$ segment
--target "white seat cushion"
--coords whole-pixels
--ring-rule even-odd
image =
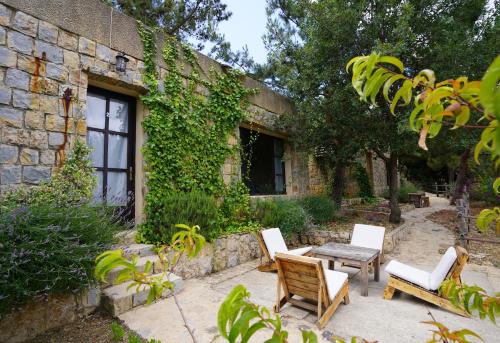
[[[301,247],[303,248],[299,248],[290,250],[286,253],[294,255],[299,255],[301,256],[307,253],[312,250],[312,247]]]
[[[333,300],[333,299],[338,293],[341,289],[344,283],[347,279],[348,278],[348,274],[347,273],[324,269],[325,278],[329,297]]]
[[[284,253],[288,252],[288,249],[279,228],[272,228],[270,229],[262,230],[261,233],[266,246],[272,260],[274,260],[274,255],[277,253]]]
[[[431,290],[437,290],[447,275],[457,258],[456,251],[454,247],[449,247],[434,270],[430,273],[430,277],[429,284]]]
[[[395,276],[420,286],[426,289],[430,290],[430,286],[429,282],[430,278],[430,273],[407,265],[399,262],[393,259],[384,270],[391,275]]]
[[[355,224],[352,235],[351,240],[351,245],[369,248],[377,249],[382,252],[384,240],[385,231],[385,227],[368,225],[362,224]]]

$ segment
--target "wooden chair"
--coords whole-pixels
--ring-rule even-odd
[[[468,253],[464,248],[457,246],[448,248],[438,264],[431,273],[409,266],[394,260],[389,263],[385,269],[389,274],[388,283],[384,291],[384,299],[391,300],[396,289],[436,305],[450,311],[463,316],[469,316],[465,311],[454,306],[449,300],[438,293],[438,289],[441,283],[446,279],[454,280],[455,283],[461,284],[461,273],[468,260]]]
[[[350,244],[356,246],[368,248],[377,249],[380,251],[380,263],[384,262],[384,258],[383,250],[385,235],[385,227],[371,225],[359,224],[355,224],[351,237],[351,241]],[[356,265],[351,265],[346,263],[342,263],[342,266],[347,266],[355,268],[361,268]],[[330,260],[329,264],[329,268],[333,270],[334,268],[334,262]]]
[[[313,257],[291,255],[284,253],[276,253],[275,258],[278,273],[277,292],[277,302],[274,309],[278,313],[282,306],[287,302],[300,307],[317,312],[318,318],[317,326],[321,329],[324,327],[342,300],[345,304],[349,304],[348,285],[348,274],[341,272],[324,269],[321,260]],[[282,288],[284,292],[284,297],[280,296]],[[303,297],[299,300],[293,296]]]
[[[304,255],[309,256],[312,249],[312,247],[306,247],[289,250],[287,247],[279,228],[264,229],[256,233],[256,237],[262,252],[261,263],[257,270],[265,272],[277,270],[274,260],[274,255],[279,252],[297,255]]]

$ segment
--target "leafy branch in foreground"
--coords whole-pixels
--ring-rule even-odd
[[[476,311],[481,319],[488,317],[493,323],[497,323],[495,319],[500,313],[500,293],[497,293],[493,296],[489,296],[484,289],[478,286],[458,285],[452,280],[447,280],[440,285],[440,292],[449,298],[452,303],[456,306],[464,309],[467,313],[471,314]]]
[[[205,238],[197,232],[201,229],[197,225],[190,227],[184,224],[178,224],[174,226],[179,229],[172,237],[170,245],[164,245],[157,248],[157,254],[161,263],[163,272],[155,275],[150,274],[153,267],[152,261],[147,261],[144,270],[140,270],[137,265],[138,257],[134,255],[129,259],[124,256],[122,249],[107,251],[96,257],[95,277],[102,282],[107,282],[106,278],[109,273],[116,268],[121,268],[115,280],[116,285],[117,284],[130,280],[134,281],[126,288],[128,289],[135,287],[137,292],[149,288],[147,303],[148,304],[159,298],[168,290],[172,292],[174,300],[180,312],[186,327],[192,338],[193,342],[197,342],[196,341],[193,331],[188,324],[185,316],[174,291],[174,284],[171,280],[171,276],[182,256],[186,254],[188,258],[192,258],[198,255],[205,243]]]
[[[250,301],[250,294],[246,288],[242,285],[237,285],[228,295],[219,308],[218,315],[218,328],[221,336],[231,343],[237,342],[246,343],[260,330],[267,329],[272,332],[271,337],[263,342],[267,343],[288,343],[288,332],[283,329],[281,319],[279,314],[271,315],[270,310],[265,307],[255,304]],[[312,331],[301,330],[303,343],[318,343],[317,335]],[[331,337],[337,343],[348,343],[343,338]],[[349,343],[354,343],[358,342],[356,337],[352,337]],[[363,340],[359,343],[369,343],[367,340]]]
[[[427,341],[427,343],[436,343],[440,342],[451,343],[472,343],[468,339],[468,337],[474,337],[482,340],[481,337],[474,332],[470,330],[466,329],[462,329],[454,331],[450,331],[447,327],[440,323],[435,321],[425,321],[422,323],[431,325],[436,327],[436,330],[432,330],[433,335],[432,338]]]
[[[400,60],[391,56],[381,56],[374,52],[368,56],[356,56],[347,63],[347,71],[352,70],[352,84],[362,100],[377,106],[377,97],[381,91],[384,98],[390,105],[390,110],[394,115],[396,106],[409,106],[413,102],[414,106],[410,116],[410,127],[420,133],[419,146],[427,151],[426,139],[435,137],[440,131],[443,125],[450,125],[454,129],[461,127],[483,128],[480,139],[475,148],[474,155],[475,160],[479,165],[479,157],[482,152],[490,153],[495,168],[500,168],[500,56],[498,56],[488,68],[481,81],[470,81],[465,76],[436,83],[435,73],[431,70],[425,69],[417,73],[416,77],[410,77],[404,74],[406,69]],[[478,217],[477,226],[482,230],[486,230],[492,223],[496,221],[496,230],[500,233],[500,207],[483,210]],[[471,118],[471,113],[477,114],[481,116],[479,120],[484,125],[467,125]],[[500,186],[500,176],[494,181],[493,188],[498,194]],[[393,85],[397,86],[398,90],[391,90]]]

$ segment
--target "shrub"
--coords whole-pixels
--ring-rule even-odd
[[[415,185],[409,181],[406,181],[402,180],[401,183],[399,190],[398,199],[399,202],[406,203],[409,201],[409,193],[414,193],[419,191],[419,188]],[[390,198],[390,194],[388,189],[385,189],[381,196],[385,198],[385,199],[389,199]]]
[[[401,181],[401,185],[399,189],[399,195],[398,197],[400,202],[408,203],[409,199],[409,193],[414,193],[419,191],[418,187],[409,181]]]
[[[223,200],[220,207],[222,226],[234,226],[241,223],[247,222],[250,214],[250,202],[249,189],[242,181],[233,183],[226,188]]]
[[[262,226],[269,228],[274,227],[279,227],[282,233],[286,238],[293,233],[298,233],[302,231],[306,228],[308,216],[305,210],[301,207],[297,201],[286,199],[274,199],[272,200],[262,200],[255,203],[253,210],[253,218],[262,224]]]
[[[359,189],[359,197],[364,198],[373,198],[374,196],[374,192],[367,173],[365,168],[361,165],[357,165],[354,172],[354,176],[358,185]]]
[[[0,313],[8,312],[14,307],[22,304],[33,298],[55,293],[72,292],[83,289],[94,282],[93,270],[95,257],[103,251],[110,248],[115,232],[122,227],[117,223],[117,217],[106,208],[79,204],[62,206],[56,206],[49,204],[24,205],[13,207],[0,204],[0,281]]]
[[[298,201],[311,217],[315,224],[321,224],[332,221],[334,217],[335,211],[335,206],[332,200],[325,195],[316,196],[312,195],[308,196],[305,196]]]
[[[50,180],[42,182],[39,186],[28,188],[21,188],[8,192],[4,197],[3,204],[13,207],[22,204],[52,204],[60,206],[65,206],[68,204],[85,203],[90,201],[94,190],[96,186],[96,179],[93,174],[94,170],[90,161],[89,156],[91,149],[81,142],[76,140],[74,147],[66,160],[59,170],[53,174]]]
[[[183,223],[190,226],[197,225],[201,227],[201,233],[208,239],[213,237],[213,232],[218,231],[219,221],[219,216],[218,207],[215,198],[199,191],[195,191],[187,193],[173,193],[158,200],[151,209],[146,223],[141,225],[138,230],[138,241],[143,243],[158,244],[164,244],[170,242],[171,237],[176,231],[174,224]]]

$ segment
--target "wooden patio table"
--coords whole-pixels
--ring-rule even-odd
[[[377,249],[368,248],[356,246],[349,244],[331,242],[323,245],[312,250],[312,253],[315,257],[329,260],[329,268],[334,270],[334,260],[349,265],[359,267],[361,270],[361,296],[368,296],[368,265],[373,262],[374,274],[374,280],[378,282],[380,278],[380,251]]]

